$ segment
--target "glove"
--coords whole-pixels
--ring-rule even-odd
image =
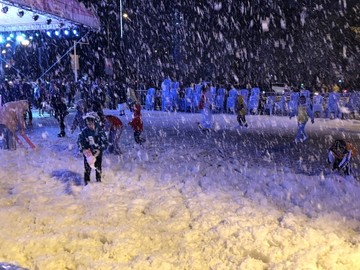
[[[100,152],[100,150],[95,150],[94,158],[95,156],[95,158],[99,156]]]
[[[92,169],[95,169],[95,165],[96,157],[91,153],[90,149],[87,149],[83,151],[84,156],[85,155],[87,162]]]

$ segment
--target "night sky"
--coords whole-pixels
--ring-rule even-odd
[[[360,26],[359,14],[360,6],[359,1],[237,1],[228,0],[219,2],[181,0],[177,1],[139,0],[123,0],[123,13],[127,14],[129,18],[123,18],[122,32],[120,25],[120,1],[97,1],[83,0],[84,5],[95,11],[101,21],[101,30],[91,31],[87,38],[88,45],[78,45],[77,51],[80,56],[80,73],[96,77],[111,77],[117,81],[135,87],[158,87],[163,79],[169,76],[185,85],[202,80],[210,80],[220,84],[241,86],[248,82],[266,88],[270,82],[286,82],[297,87],[302,82],[309,88],[314,88],[322,83],[331,84],[341,79],[352,88],[358,88],[360,83],[359,70],[360,57],[359,50],[360,39],[350,27]],[[50,65],[64,53],[73,44],[73,40],[50,39],[44,36],[34,48],[25,52],[17,51],[17,57],[25,74],[31,72],[41,74],[37,60],[38,48],[42,47],[44,52],[45,66]],[[69,59],[62,61],[52,73],[58,76],[71,73]],[[105,58],[109,58],[113,62],[114,72],[113,76],[106,76],[104,66]]]

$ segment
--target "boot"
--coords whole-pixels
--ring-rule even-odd
[[[58,137],[65,137],[66,133],[63,131],[61,131],[58,135]]]

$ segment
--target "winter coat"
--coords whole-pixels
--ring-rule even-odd
[[[329,151],[333,152],[335,158],[342,160],[345,156],[346,155],[351,151],[351,155],[352,157],[356,155],[357,154],[357,150],[350,142],[342,140],[335,140],[335,141],[331,146],[329,149]]]
[[[86,149],[90,149],[93,155],[94,153],[95,155],[96,150],[104,151],[108,146],[108,142],[106,134],[102,128],[97,124],[94,130],[87,127],[82,130],[78,137],[77,144],[80,151],[82,152]]]
[[[246,105],[245,103],[242,95],[239,95],[237,98],[235,110],[237,114],[241,116],[246,115],[247,110]]]
[[[123,126],[123,124],[121,120],[117,117],[113,115],[105,115],[105,118],[107,122],[106,126],[108,125],[110,130],[121,129]]]
[[[17,128],[19,128],[20,132],[23,132],[26,127],[26,125],[24,117],[24,113],[28,111],[29,109],[29,102],[26,100],[22,100],[18,101],[15,101],[6,103],[1,107],[0,108],[0,124],[2,124],[6,126],[14,135],[15,133]]]
[[[143,123],[141,113],[141,106],[140,104],[136,104],[134,107],[133,118],[131,122],[129,122],[129,125],[135,130],[133,131],[142,132],[143,130]]]
[[[297,115],[297,119],[298,123],[305,123],[308,121],[309,117],[313,123],[314,121],[314,117],[313,112],[309,106],[305,104],[300,104],[298,107]],[[293,112],[290,116],[290,118],[294,116],[296,112]]]
[[[54,117],[57,119],[64,118],[68,113],[66,104],[59,93],[55,93],[57,94],[54,94],[51,100],[51,106],[54,110]]]

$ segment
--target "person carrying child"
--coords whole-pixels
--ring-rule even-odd
[[[297,117],[298,126],[297,133],[295,139],[295,143],[302,142],[306,141],[308,138],[307,134],[305,132],[305,127],[310,117],[312,125],[314,122],[314,116],[312,111],[310,107],[306,103],[306,97],[302,95],[299,98],[299,103],[297,113],[297,115],[295,111],[290,115],[290,119],[296,115]]]
[[[143,130],[143,124],[141,110],[141,105],[137,102],[136,102],[133,107],[133,115],[132,122],[131,120],[128,124],[133,128],[134,132],[134,138],[136,143],[141,145],[142,143],[146,141],[145,139],[141,137],[141,134]]]
[[[91,169],[95,169],[96,178],[96,182],[101,182],[102,164],[102,156],[103,152],[108,146],[108,141],[106,135],[104,131],[100,126],[98,117],[95,112],[88,112],[84,117],[86,123],[86,127],[82,130],[78,137],[77,143],[80,151],[84,156],[84,182],[86,186],[90,180]]]
[[[350,163],[353,156],[356,155],[357,151],[356,149],[351,143],[341,139],[337,139],[333,143],[328,150],[328,163],[332,165],[332,170],[344,171],[345,175],[350,175],[351,173],[351,165]]]
[[[119,144],[120,137],[122,133],[123,128],[123,124],[121,120],[117,117],[113,115],[105,115],[105,124],[104,126],[107,133],[108,131],[108,137],[109,145],[108,150],[110,151],[108,152],[116,155],[121,154],[121,152]]]

